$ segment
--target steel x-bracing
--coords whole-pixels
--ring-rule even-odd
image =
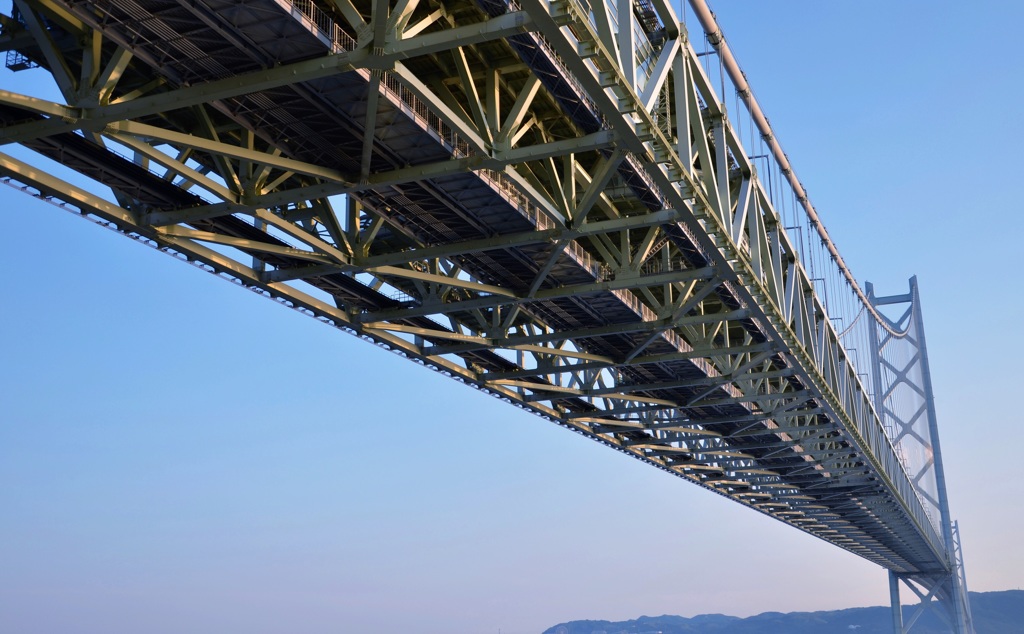
[[[703,0],[690,2],[704,28],[699,53],[666,0],[453,0],[14,0],[10,16],[0,16],[0,40],[11,70],[45,67],[63,95],[59,102],[0,89],[0,143],[32,150],[36,160],[0,152],[3,182],[44,198],[639,459],[876,562],[926,598],[939,597],[956,632],[971,632],[939,461],[915,466],[908,458],[909,445],[938,450],[916,286],[912,287],[914,326],[885,316],[871,294],[860,289],[825,231]],[[94,184],[76,187],[45,167],[52,160]],[[904,411],[900,393],[917,389],[928,416]]]

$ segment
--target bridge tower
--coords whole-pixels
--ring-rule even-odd
[[[930,609],[936,612],[958,634],[970,634],[974,632],[962,555],[958,526],[951,518],[946,488],[917,277],[909,279],[909,290],[906,294],[878,297],[870,281],[866,286],[867,295],[883,321],[870,328],[872,383],[875,387],[874,400],[875,407],[933,523],[943,539],[949,559],[947,569],[934,573],[911,573],[889,570],[890,596],[894,629],[899,634],[910,631],[921,615]],[[900,595],[901,584],[910,590],[921,602],[908,618],[904,619]]]

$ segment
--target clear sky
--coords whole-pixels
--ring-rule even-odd
[[[784,525],[752,512],[39,201],[0,186],[0,606],[0,631],[25,633],[320,632],[533,633],[570,619],[628,619],[641,615],[805,611],[887,603],[885,571]],[[1024,586],[1022,416],[1019,405],[1022,316],[1020,154],[1023,145],[1020,29],[1024,12],[1018,2],[734,1],[713,4],[732,47],[819,212],[858,278],[872,280],[883,294],[904,292],[907,278],[919,275],[953,516],[961,520],[970,589],[983,592]],[[0,88],[46,93],[30,74],[0,70]]]

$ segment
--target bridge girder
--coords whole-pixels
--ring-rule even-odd
[[[0,91],[0,144],[18,143],[111,189],[117,204],[9,155],[0,154],[0,171],[10,183],[364,338],[902,574],[948,572],[949,559],[820,295],[694,49],[668,3],[618,3],[619,14],[637,28],[613,34],[608,6],[587,7],[575,0],[503,2],[337,1],[329,5],[271,0],[250,3],[227,22],[228,4],[181,2],[145,18],[170,29],[187,15],[210,46],[205,53],[148,37],[144,22],[126,15],[116,0],[100,14],[77,0],[16,0],[22,20],[7,20],[2,41],[50,70],[66,103]],[[644,31],[643,20],[654,20],[663,30]]]

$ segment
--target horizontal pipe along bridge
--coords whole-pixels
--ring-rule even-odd
[[[857,284],[816,214],[705,2],[689,2],[703,30],[692,36],[666,0],[390,0],[13,0],[9,15],[0,15],[0,37],[11,72],[40,67],[52,75],[61,97],[57,100],[0,90],[0,180],[350,332],[656,467],[868,559],[888,570],[896,607],[901,582],[946,618],[953,632],[972,632],[956,529],[949,517],[916,281],[905,296],[878,297]],[[917,614],[904,622],[897,608],[893,627],[909,631]]]

